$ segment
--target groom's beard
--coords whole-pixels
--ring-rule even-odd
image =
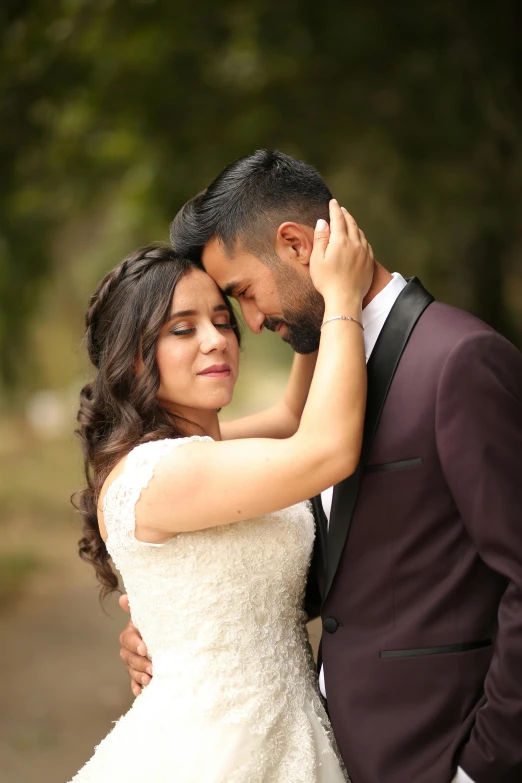
[[[279,297],[282,304],[282,311],[283,319],[275,319],[267,317],[264,322],[264,326],[271,331],[276,331],[277,327],[284,324],[286,328],[286,332],[282,337],[298,354],[308,354],[318,350],[320,337],[320,328],[324,314],[324,301],[322,297],[313,286],[311,280],[301,277],[286,266],[278,265],[275,275]]]
[[[276,331],[277,327],[283,325],[287,328],[285,334],[281,335],[281,339],[292,347],[294,351],[300,354],[309,354],[317,350],[319,345],[320,332],[315,322],[308,318],[301,315],[299,326],[287,319],[287,315],[285,312],[285,320],[278,320],[266,318],[264,322],[264,326],[271,331]]]

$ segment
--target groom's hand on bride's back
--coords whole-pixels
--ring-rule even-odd
[[[131,681],[131,688],[134,695],[136,696],[140,694],[143,686],[150,684],[152,673],[152,667],[151,662],[147,657],[147,649],[138,630],[134,625],[130,619],[129,622],[120,635],[120,656],[126,665]],[[125,611],[130,614],[129,604],[127,595],[122,595],[119,600],[120,606]]]

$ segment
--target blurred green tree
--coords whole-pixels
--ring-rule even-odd
[[[522,57],[519,42],[522,8],[516,0],[500,0],[488,5],[459,0],[432,3],[332,0],[319,6],[311,0],[220,0],[4,0],[0,14],[0,163],[3,181],[0,196],[0,369],[4,388],[16,385],[27,326],[36,311],[39,292],[53,265],[53,240],[59,228],[100,204],[107,195],[133,201],[136,233],[145,236],[167,224],[182,203],[201,188],[229,161],[258,147],[279,148],[315,164],[364,227],[384,265],[410,273],[419,271],[435,293],[476,313],[516,342],[520,336],[520,314],[516,300],[521,284],[517,262],[521,242],[522,168]]]

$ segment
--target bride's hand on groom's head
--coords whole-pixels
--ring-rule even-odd
[[[150,684],[152,673],[151,661],[147,657],[147,649],[138,630],[134,625],[130,619],[119,638],[121,647],[120,652],[120,656],[126,665],[131,681],[131,688],[134,695],[137,696],[141,693],[142,687]],[[130,614],[130,609],[127,595],[122,595],[118,601],[122,609]]]
[[[314,234],[314,245],[310,260],[310,274],[315,287],[325,298],[341,294],[352,293],[362,299],[368,291],[372,280],[375,259],[370,245],[354,219],[345,209],[340,207],[336,200],[332,200],[329,205],[330,217],[330,225],[324,220],[318,220]]]

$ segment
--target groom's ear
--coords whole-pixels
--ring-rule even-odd
[[[281,224],[277,230],[275,250],[279,257],[295,266],[304,267],[308,267],[313,248],[313,243],[314,231],[312,227],[289,221]]]

